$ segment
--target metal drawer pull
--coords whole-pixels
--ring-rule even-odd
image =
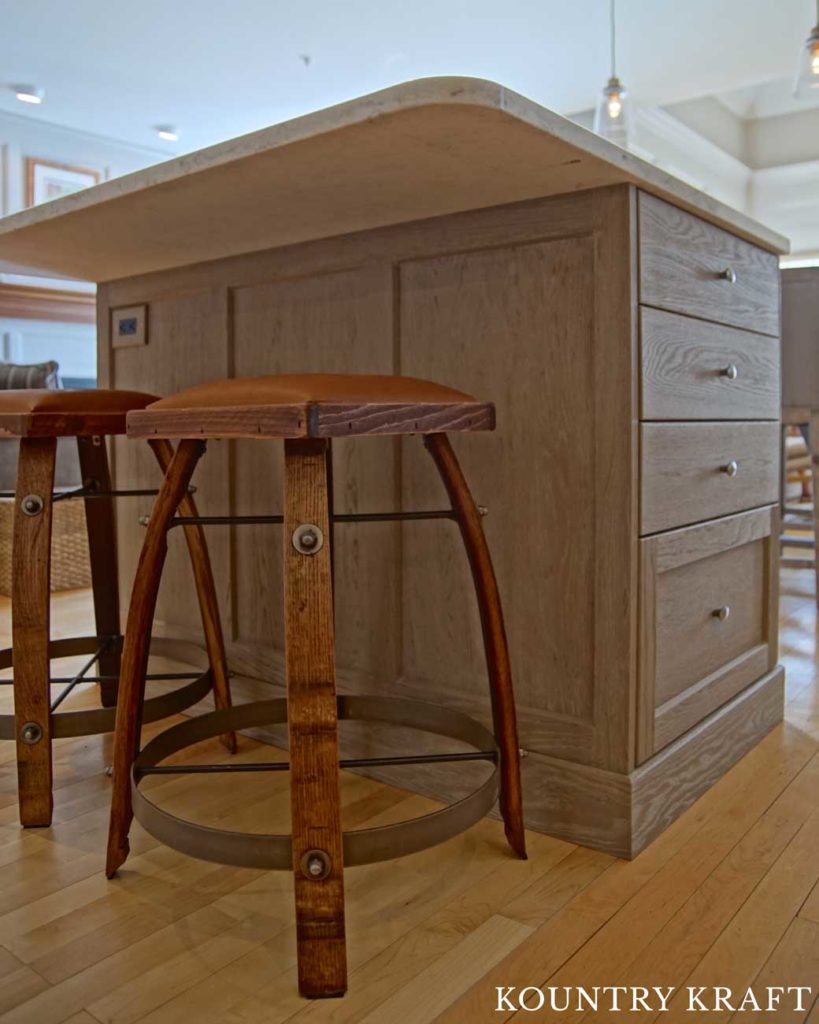
[[[731,266],[725,268],[717,273],[717,278],[732,284],[736,283],[737,279],[737,274]]]
[[[720,375],[732,381],[736,380],[740,374],[738,368],[735,363],[730,363],[720,371]]]
[[[730,477],[734,477],[738,474],[739,467],[738,461],[732,460],[725,465],[721,467],[721,472]]]
[[[729,618],[731,611],[730,606],[726,605],[712,611],[712,616],[716,618],[721,622],[722,622]]]

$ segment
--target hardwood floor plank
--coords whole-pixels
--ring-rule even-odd
[[[477,1019],[493,1004],[496,986],[545,984],[612,920],[617,917],[608,942],[613,944],[609,955],[626,958],[632,942],[646,945],[667,917],[655,922],[656,915],[675,911],[707,874],[706,865],[715,866],[809,760],[816,748],[812,740],[798,731],[775,730],[692,808],[632,862],[616,862],[563,911],[540,927],[532,937],[440,1016],[441,1024],[454,1024],[470,1017]],[[495,1013],[493,1020],[504,1021],[512,1016],[509,1011]],[[589,949],[603,948],[597,940]],[[585,950],[580,960],[589,963]]]
[[[791,923],[777,946],[755,979],[753,986],[755,992],[764,992],[768,986],[804,986],[812,989],[812,996],[807,998],[804,1013],[789,1007],[787,1011],[776,1016],[789,1022],[805,1021],[810,1013],[812,1004],[818,999],[817,982],[819,978],[819,924],[797,916]],[[730,1020],[740,1020],[743,1015],[734,1014]]]
[[[110,760],[110,740],[104,736],[60,741],[55,745],[55,816],[51,829],[21,832],[17,822],[13,744],[0,744],[0,1023],[5,1024],[367,1024],[487,1024],[509,1018],[495,1011],[494,984],[732,985],[811,984],[819,991],[819,809],[819,691],[813,592],[794,571],[783,573],[782,650],[787,669],[787,725],[777,729],[631,864],[543,836],[529,835],[530,860],[522,863],[506,855],[501,823],[489,819],[441,847],[392,862],[346,872],[350,990],[343,1000],[304,1002],[296,992],[291,882],[287,874],[254,872],[196,861],[159,845],[139,827],[133,830],[134,853],[118,881],[107,883],[100,872],[110,784],[102,769]],[[192,776],[149,779],[156,798],[173,812],[216,826],[285,830],[288,815],[285,779],[251,776],[210,784]],[[433,809],[435,802],[349,773],[342,778],[344,827],[384,824]],[[54,597],[55,632],[70,634],[81,617],[92,619],[87,595]],[[243,737],[239,759],[284,758],[285,754]],[[178,756],[189,762],[228,757],[215,741]],[[561,1021],[587,1024],[614,1019],[612,1014],[562,1014]],[[805,1013],[777,1018],[819,1024],[819,1000]],[[675,1002],[657,1021],[691,1021]],[[97,700],[90,687],[70,699],[79,705]],[[0,644],[7,609],[0,598]],[[541,1015],[519,1013],[515,1021],[538,1020]],[[640,1013],[641,1024],[651,1024],[655,1014]],[[725,1020],[729,1014],[709,1013],[708,1020]],[[149,725],[150,734],[170,723]],[[0,707],[10,696],[0,688]]]
[[[590,970],[603,984],[637,986],[646,984],[681,987],[693,969],[701,960],[799,830],[815,803],[814,795],[819,784],[819,755],[815,755],[809,764],[669,919],[665,921],[652,940],[642,946],[635,940],[639,932],[632,934],[615,931],[618,916],[628,925],[628,919],[619,915],[595,937],[567,967],[549,979],[549,984],[583,984],[577,978]],[[581,1019],[592,1024],[608,1019],[608,1013],[566,1015],[574,1024]],[[665,1016],[657,1012],[640,1012],[640,1024],[648,1024]],[[625,960],[629,960],[627,968],[617,967]]]
[[[381,1024],[385,1021],[400,1021],[404,1024],[426,1024],[503,958],[513,952],[532,932],[532,928],[517,921],[494,914],[442,957],[361,1020],[361,1024]]]
[[[686,985],[718,985],[731,987],[735,992],[741,992],[752,983],[775,949],[819,875],[819,859],[816,854],[819,844],[819,811],[815,811],[802,826],[756,888],[686,980]],[[683,999],[674,998],[669,1005],[671,1010],[663,1020],[675,1024],[689,1019]],[[710,1012],[708,1021],[726,1021],[731,1015],[725,1012]]]

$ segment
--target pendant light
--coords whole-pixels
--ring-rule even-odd
[[[799,59],[794,95],[799,98],[805,98],[814,90],[819,89],[819,0],[817,0],[817,22],[802,46]]]
[[[628,144],[631,127],[631,118],[630,101],[626,90],[616,75],[616,33],[615,0],[610,0],[610,35],[611,57],[611,76],[602,94],[595,113],[594,124],[594,132],[625,148]]]

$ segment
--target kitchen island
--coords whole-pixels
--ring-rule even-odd
[[[399,373],[433,379],[497,403],[497,432],[454,439],[477,499],[490,510],[485,522],[505,605],[523,749],[526,816],[531,827],[628,857],[637,853],[782,719],[783,671],[777,667],[777,534],[779,378],[779,254],[788,244],[777,234],[559,116],[493,83],[451,77],[409,83],[182,157],[0,221],[0,262],[98,282],[99,385],[166,394],[210,379],[281,372]],[[440,700],[489,720],[479,624],[464,558],[450,523],[340,525],[337,533],[337,619],[339,688]],[[209,538],[233,668],[276,686],[283,672],[280,539],[275,527],[212,528]],[[439,508],[445,498],[423,452],[398,440],[364,438],[335,446],[337,512]],[[213,444],[195,484],[205,514],[254,514],[281,510],[279,447],[227,440]],[[171,553],[158,616],[160,632],[197,636],[197,615],[181,551]],[[113,466],[118,486],[152,486],[157,475],[143,446],[117,438]],[[120,516],[121,579],[130,580],[141,537],[135,513]],[[460,784],[419,774],[406,784],[451,797]]]

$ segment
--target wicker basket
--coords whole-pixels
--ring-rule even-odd
[[[90,587],[91,577],[84,504],[82,500],[68,500],[55,503],[53,507],[52,540],[51,592]],[[12,575],[12,544],[14,509],[14,499],[0,499],[0,594],[11,597]]]

